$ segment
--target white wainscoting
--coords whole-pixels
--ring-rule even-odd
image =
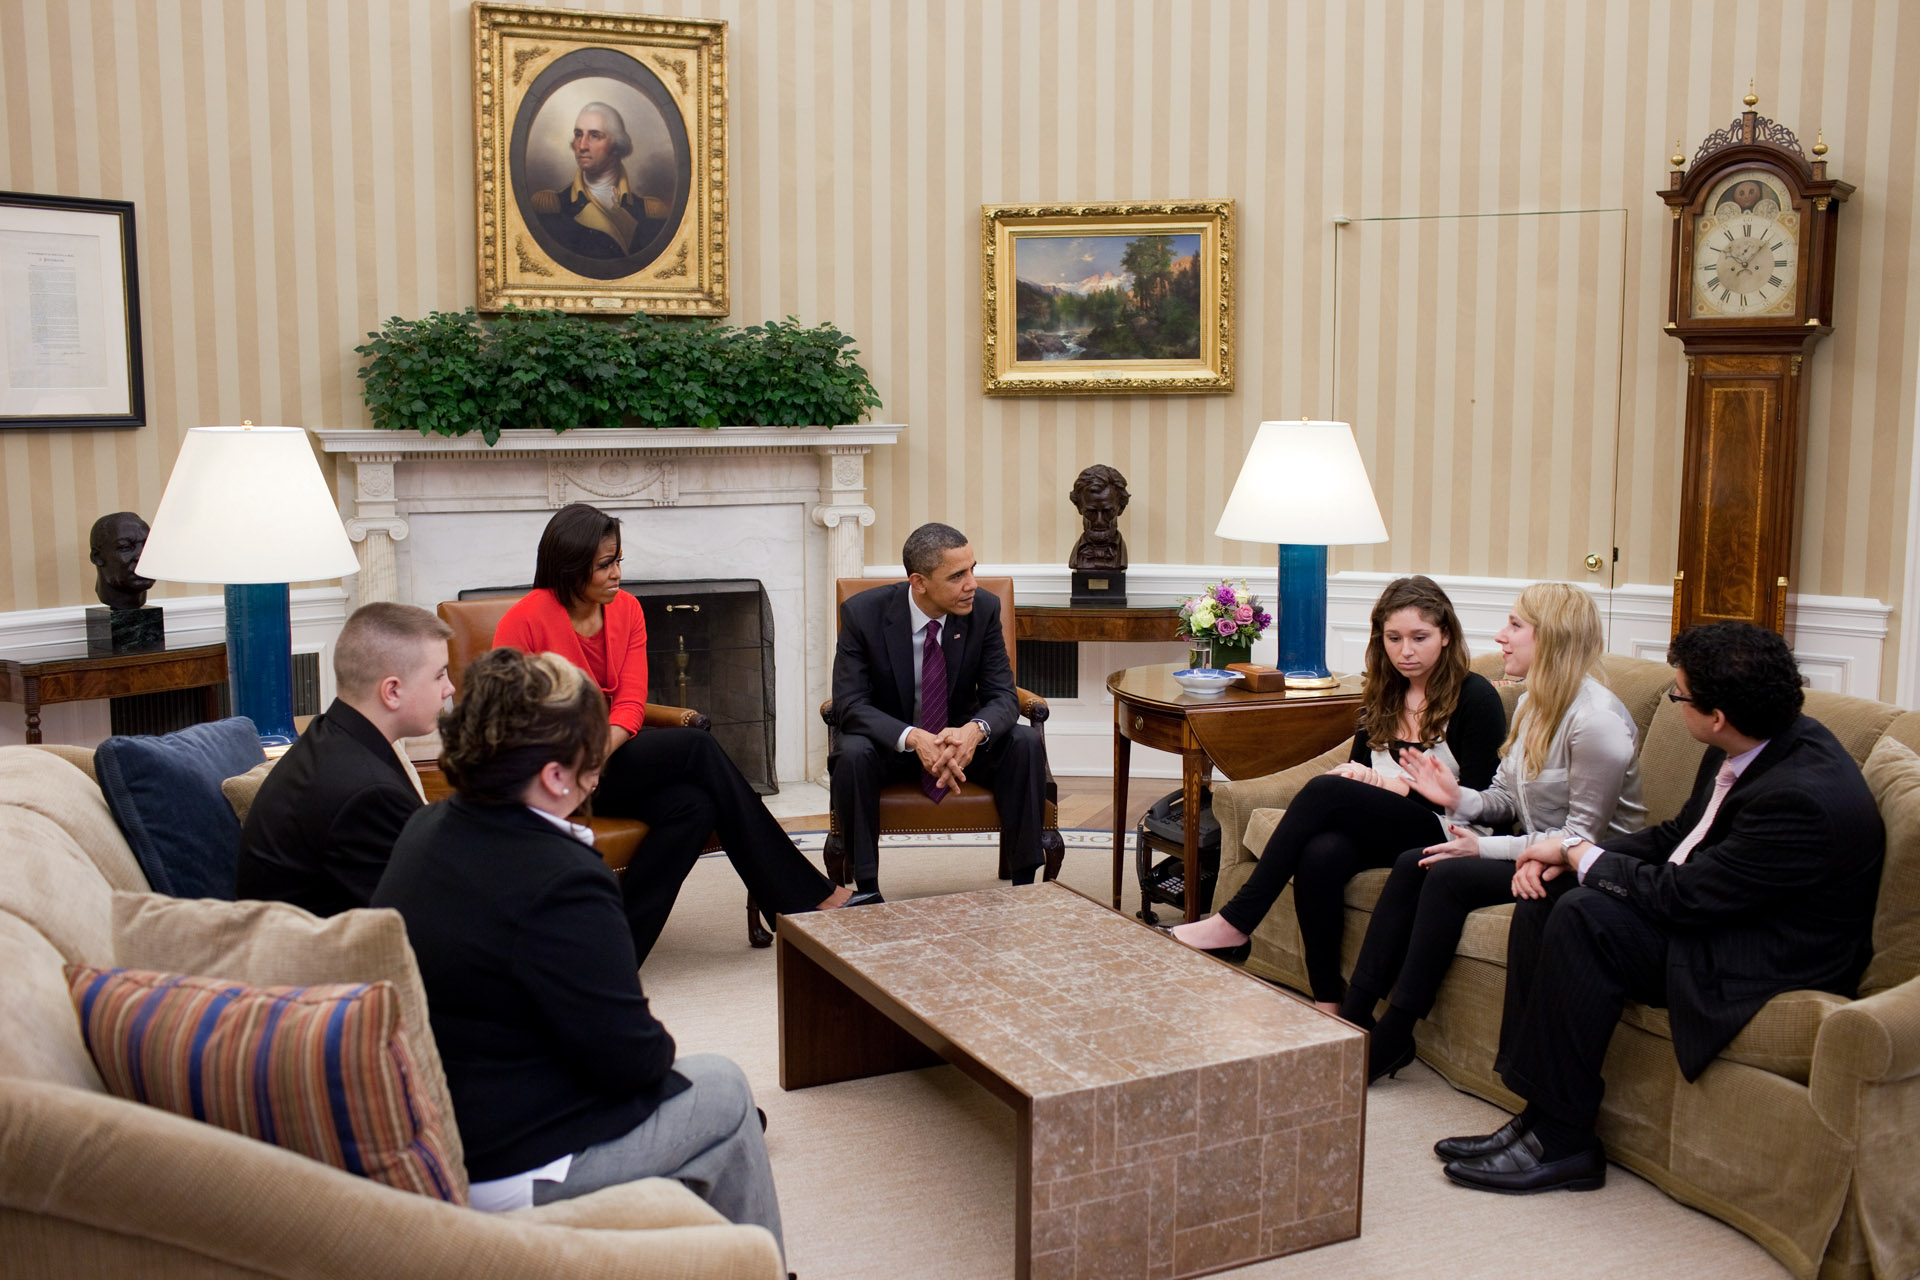
[[[1823,596],[1790,597],[1789,614],[1799,663],[1812,688],[1878,699],[1891,609],[1877,600]],[[1106,674],[1121,667],[1182,660],[1185,647],[1172,641],[1165,646],[1141,644],[1081,644],[1078,699],[1049,699],[1051,713],[1046,729],[1050,761],[1056,776],[1103,776],[1112,773],[1112,703],[1105,691]],[[1628,584],[1611,590],[1588,586],[1608,626],[1608,651],[1662,661],[1671,632],[1671,586]],[[1329,576],[1327,661],[1338,672],[1362,667],[1371,607],[1393,574],[1346,572]],[[1278,592],[1274,568],[1251,572],[1204,565],[1143,565],[1126,571],[1130,605],[1174,604],[1206,582],[1244,577],[1259,599],[1270,604]],[[1474,653],[1487,652],[1525,580],[1444,577],[1437,579],[1453,600]],[[981,575],[1011,576],[1021,604],[1064,605],[1070,603],[1070,572],[1058,565],[981,565]],[[1176,756],[1136,746],[1131,753],[1130,772],[1135,778],[1179,778]],[[1271,631],[1254,649],[1255,661],[1273,662],[1276,642]],[[898,577],[898,567],[878,564],[865,570],[872,577]]]
[[[347,616],[348,591],[338,586],[293,590],[290,601],[293,652],[318,654],[322,708],[332,699],[335,690],[332,663],[333,644]],[[83,608],[67,608],[0,613],[0,656],[18,657],[21,651],[49,645],[86,641]],[[170,599],[149,598],[148,604],[163,607],[168,639],[193,643],[216,643],[225,639],[224,595],[205,595]],[[42,741],[93,747],[111,733],[108,703],[103,700],[58,704],[42,708]],[[16,745],[25,742],[25,708],[19,703],[0,703],[0,745]]]

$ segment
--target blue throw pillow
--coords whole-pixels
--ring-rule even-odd
[[[246,717],[235,717],[160,736],[114,736],[101,743],[94,756],[95,772],[110,809],[154,891],[176,897],[234,900],[241,827],[221,788],[222,780],[246,772],[265,760],[254,723]]]

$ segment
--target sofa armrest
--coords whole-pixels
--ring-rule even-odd
[[[39,1080],[0,1079],[0,1203],[11,1245],[18,1243],[51,1274],[135,1274],[159,1252],[279,1277],[402,1275],[430,1280],[541,1275],[625,1275],[777,1280],[785,1275],[773,1237],[759,1226],[710,1225],[712,1212],[681,1188],[636,1184],[595,1193],[574,1206],[492,1215],[388,1187],[255,1140],[141,1104]]]
[[[1822,1023],[1815,1042],[1809,1082],[1811,1101],[1822,1122],[1854,1146],[1854,1194],[1874,1275],[1913,1275],[1920,1272],[1920,1177],[1914,1173],[1913,1150],[1920,1141],[1920,977],[1833,1011]]]
[[[1265,808],[1285,808],[1308,781],[1347,759],[1351,750],[1350,742],[1344,742],[1313,759],[1274,774],[1240,781],[1216,781],[1212,787],[1212,811],[1221,828],[1221,868],[1223,873],[1231,866],[1257,861],[1259,852],[1245,848],[1244,837],[1252,812]]]

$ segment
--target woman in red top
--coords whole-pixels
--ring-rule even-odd
[[[642,729],[647,685],[646,628],[640,601],[621,589],[620,521],[589,505],[576,502],[555,513],[539,541],[534,588],[505,614],[493,637],[495,646],[557,654],[588,672],[610,704],[609,752],[594,801],[600,815],[636,818],[649,824],[648,835],[623,881],[623,897],[638,956],[643,962],[664,925],[681,884],[715,831],[730,861],[763,908],[778,915],[847,905],[851,890],[836,886],[799,851],[710,733],[676,726]]]

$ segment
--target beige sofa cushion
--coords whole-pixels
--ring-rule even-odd
[[[1646,733],[1639,758],[1641,778],[1648,825],[1657,825],[1674,817],[1684,806],[1691,792],[1705,746],[1694,739],[1686,729],[1680,707],[1667,701],[1663,693]]]
[[[124,967],[218,977],[258,986],[391,981],[399,994],[401,1022],[420,1073],[420,1086],[448,1121],[444,1126],[450,1164],[463,1201],[467,1193],[463,1149],[441,1059],[431,1030],[424,988],[398,912],[385,909],[353,910],[323,919],[290,904],[262,901],[183,900],[156,894],[115,893],[112,904],[116,962]]]
[[[221,790],[224,797],[232,807],[240,823],[244,829],[255,796],[276,761],[270,758],[247,772],[224,779],[221,784]]]
[[[1897,707],[1870,699],[1814,690],[1808,690],[1803,708],[1805,714],[1817,720],[1831,732],[1857,763],[1864,764],[1873,746],[1901,713]]]
[[[96,866],[112,888],[144,892],[151,888],[117,825],[95,780],[77,765],[37,746],[0,747],[0,792],[6,806],[27,809],[44,816],[62,828]]]
[[[50,818],[24,808],[0,804],[0,909],[24,920],[42,934],[69,963],[110,963],[113,951],[110,917],[111,887],[71,836]]]
[[[1719,1057],[1806,1084],[1809,1078],[1814,1045],[1821,1024],[1828,1014],[1851,1003],[1846,997],[1823,991],[1797,990],[1777,994],[1748,1022],[1722,1052]],[[1672,1036],[1668,1010],[1628,1002],[1621,1020],[1642,1030],[1670,1041]]]
[[[1874,796],[1886,828],[1886,850],[1872,932],[1873,954],[1860,983],[1860,996],[1870,996],[1902,984],[1920,974],[1920,754],[1890,735],[1875,744],[1862,771]]]
[[[10,1081],[27,1078],[103,1093],[106,1089],[83,1042],[64,975],[65,958],[32,923],[7,910],[0,910],[0,975],[4,975],[5,997],[0,1000],[0,1078]]]

